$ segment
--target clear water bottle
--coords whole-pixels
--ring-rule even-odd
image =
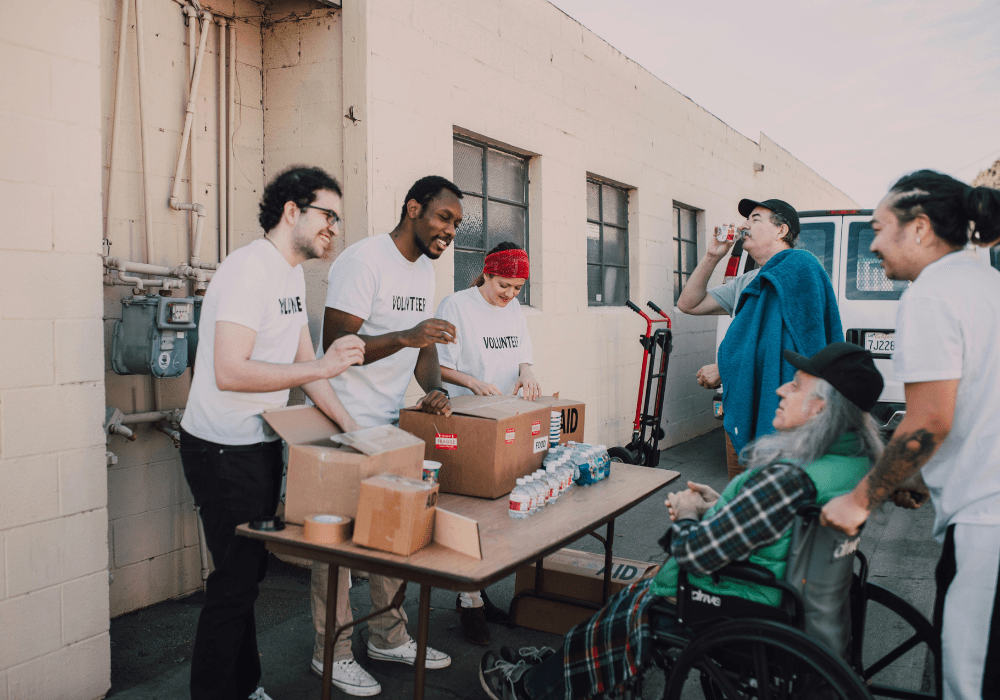
[[[552,497],[551,490],[549,486],[545,470],[539,469],[532,473],[536,482],[539,486],[542,492],[544,505],[547,505],[554,500]]]
[[[560,483],[555,474],[555,468],[550,466],[545,469],[544,477],[548,485],[549,493],[549,502],[555,502],[559,497],[561,493]]]
[[[526,519],[531,513],[531,497],[526,488],[526,484],[523,478],[516,479],[516,486],[509,496],[509,506],[508,513],[511,518],[516,519]]]
[[[540,491],[534,482],[534,478],[530,475],[526,475],[524,478],[527,490],[531,499],[529,513],[533,515],[541,509],[540,500]]]
[[[606,445],[598,445],[599,456],[602,458],[602,470],[603,474],[602,478],[607,478],[610,474],[611,461]]]

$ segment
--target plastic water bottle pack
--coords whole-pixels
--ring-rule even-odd
[[[517,485],[510,495],[509,516],[516,519],[523,519],[557,502],[561,495],[576,485],[592,485],[606,478],[610,473],[611,460],[605,446],[570,442],[565,445],[557,445],[550,448],[543,462],[543,468],[516,480]]]

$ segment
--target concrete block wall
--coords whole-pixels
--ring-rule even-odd
[[[652,298],[671,314],[676,328],[665,409],[668,446],[716,427],[710,408],[711,393],[698,387],[693,376],[699,367],[714,360],[716,318],[687,318],[671,307],[674,261],[672,206],[676,201],[699,210],[699,231],[737,218],[735,207],[740,197],[783,197],[802,209],[851,206],[852,200],[763,135],[759,144],[742,136],[544,0],[360,0],[344,10],[344,35],[364,37],[365,55],[352,61],[368,70],[368,94],[357,90],[351,101],[366,110],[367,122],[345,130],[345,173],[369,172],[368,234],[392,229],[407,187],[421,175],[452,173],[453,135],[458,129],[535,154],[530,161],[530,255],[532,262],[532,308],[526,311],[535,350],[535,372],[544,390],[587,401],[587,438],[610,445],[627,443],[633,418],[641,352],[636,339],[645,323],[626,308],[588,307],[586,285],[586,179],[589,174],[629,185],[630,297],[640,303]],[[449,251],[437,263],[437,301],[453,291],[453,253]],[[764,164],[764,172],[754,173],[754,163]],[[411,384],[411,398],[421,393]]]
[[[104,379],[101,366],[101,239],[100,6],[96,0],[55,0],[42,11],[30,0],[0,2],[0,131],[0,201],[8,217],[0,236],[0,508],[0,699],[101,698],[110,686],[106,467],[102,422],[104,411]]]
[[[196,590],[202,584],[196,515],[178,455],[169,437],[147,424],[133,426],[139,439],[132,443],[116,435],[107,446],[117,457],[117,463],[107,468],[108,538],[110,574],[110,615],[114,616]],[[151,179],[154,244],[149,263],[176,266],[189,257],[188,214],[167,207],[188,98],[189,46],[183,8],[172,0],[146,0],[143,15],[146,71],[145,93],[150,162],[145,169]],[[115,182],[111,202],[107,203],[121,5],[120,0],[104,0],[100,3],[99,42],[101,57],[100,86],[92,91],[99,117],[102,149],[94,157],[102,168],[110,254],[145,263],[146,259],[134,10],[130,7],[120,127],[115,137]],[[234,117],[235,247],[260,237],[255,213],[263,185],[262,5],[248,0],[212,0],[200,4],[214,15],[236,19],[236,108]],[[209,27],[197,100],[197,113],[192,132],[197,140],[198,182],[196,197],[207,209],[201,252],[202,261],[219,260],[218,81],[219,27],[213,22]],[[121,298],[132,295],[131,287],[105,287],[103,292],[105,401],[125,414],[185,407],[190,380],[189,371],[179,378],[153,381],[147,376],[117,376],[110,368],[111,338],[115,321],[121,317]],[[186,161],[181,173],[181,201],[190,200],[190,175]]]

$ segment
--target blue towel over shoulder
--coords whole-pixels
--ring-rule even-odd
[[[793,378],[795,370],[781,355],[786,348],[809,357],[830,343],[844,341],[844,334],[834,291],[827,273],[816,257],[808,251],[791,249],[779,252],[768,261],[738,299],[734,318],[719,349],[718,364],[723,387],[724,426],[737,453],[755,438],[773,432],[772,421],[780,399],[774,391]]]

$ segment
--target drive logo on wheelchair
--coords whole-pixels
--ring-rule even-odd
[[[853,555],[858,548],[860,543],[860,537],[855,537],[857,538],[842,541],[835,549],[833,555],[834,560]]]
[[[721,607],[722,601],[719,596],[714,596],[694,587],[691,594],[691,600],[694,602],[699,602],[708,604],[717,607]]]

